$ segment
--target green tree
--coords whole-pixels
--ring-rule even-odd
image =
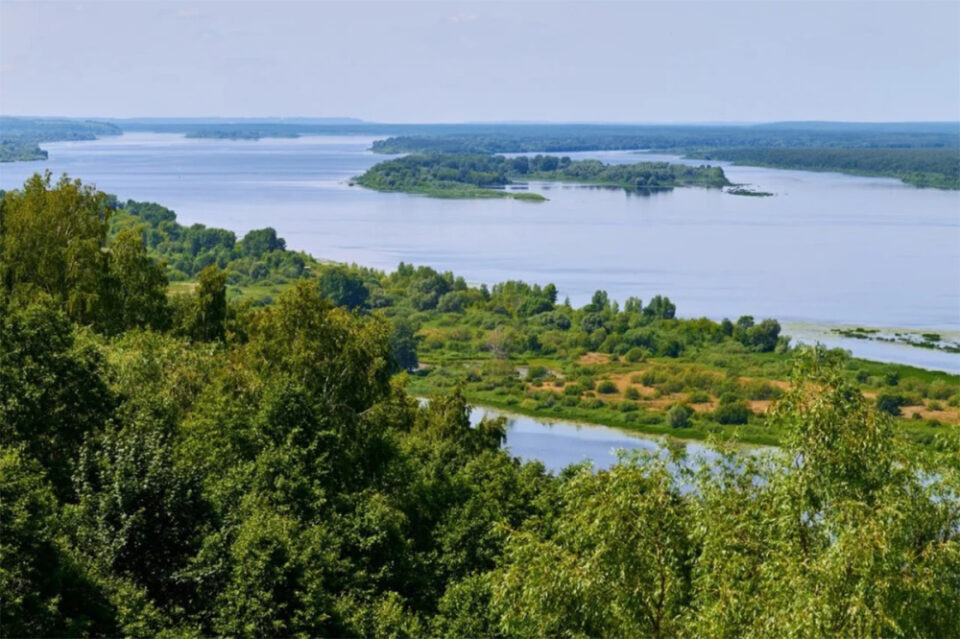
[[[22,189],[5,192],[0,203],[0,281],[7,293],[15,293],[29,299],[37,293],[45,293],[64,307],[71,319],[83,324],[95,324],[102,314],[102,284],[106,271],[105,245],[110,211],[106,195],[77,180],[70,181],[65,175],[51,187],[51,175],[48,171],[44,176],[36,174],[27,180]]]
[[[335,305],[345,307],[352,310],[366,307],[369,293],[361,277],[340,266],[324,268],[319,277],[319,289],[322,295],[332,301]]]
[[[656,295],[650,301],[643,311],[644,315],[652,318],[663,319],[674,319],[676,312],[676,306],[672,303],[668,297]]]
[[[115,634],[110,607],[100,588],[63,546],[61,540],[65,531],[57,501],[39,464],[22,455],[17,448],[4,445],[0,458],[0,556],[3,560],[0,564],[0,622],[5,636],[81,636],[89,634]]]
[[[200,271],[197,278],[197,285],[193,294],[180,301],[178,322],[183,333],[196,341],[224,341],[226,336],[225,325],[227,317],[226,286],[227,274],[214,264]]]
[[[109,254],[109,275],[105,282],[108,289],[102,297],[111,300],[113,307],[106,309],[104,323],[113,326],[116,331],[139,327],[164,330],[170,327],[171,318],[167,295],[168,280],[164,272],[164,265],[155,261],[147,255],[143,242],[141,229],[127,229],[119,232],[111,242]]]
[[[668,409],[666,416],[667,424],[674,428],[684,428],[689,426],[691,422],[691,418],[694,412],[690,407],[682,404],[678,404]]]
[[[499,630],[509,636],[672,636],[680,633],[689,600],[690,566],[695,556],[690,537],[688,506],[678,490],[664,462],[648,459],[640,463],[622,463],[605,472],[580,471],[563,486],[555,520],[513,531],[507,541],[502,567],[493,573],[493,606],[499,613]]]
[[[201,529],[209,520],[209,509],[202,498],[200,478],[196,470],[176,463],[173,456],[173,436],[167,424],[142,414],[135,422],[105,433],[95,440],[91,440],[81,456],[76,476],[78,497],[76,537],[80,548],[99,563],[106,571],[129,579],[138,586],[144,588],[152,599],[167,608],[188,603],[192,594],[189,581],[182,579],[178,573],[187,567],[187,562],[198,549]]]
[[[417,349],[420,341],[416,334],[416,329],[409,320],[399,319],[393,323],[393,330],[390,335],[389,342],[392,359],[398,369],[410,371],[418,367]]]
[[[269,252],[285,250],[286,246],[285,242],[282,238],[278,238],[275,229],[268,227],[263,229],[249,231],[237,245],[238,248],[243,255],[259,258]]]
[[[105,381],[104,363],[100,352],[88,342],[78,341],[69,320],[49,300],[37,302],[23,308],[14,308],[0,296],[0,443],[4,448],[20,446],[44,467],[58,496],[65,498],[72,493],[70,478],[79,447],[85,437],[103,427],[113,414],[115,399]]]

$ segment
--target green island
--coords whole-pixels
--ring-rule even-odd
[[[595,160],[572,161],[567,157],[537,155],[512,157],[462,154],[420,154],[401,157],[376,164],[352,182],[379,191],[396,191],[451,198],[504,197],[529,200],[545,200],[540,194],[509,191],[504,188],[521,180],[561,181],[642,191],[670,189],[679,186],[696,186],[719,188],[730,185],[720,167],[697,167],[659,162],[609,165]]]
[[[172,211],[156,204],[122,201],[65,177],[54,183],[47,173],[0,197],[0,525],[2,625],[8,636],[320,636],[395,637],[952,636],[960,625],[960,437],[960,379],[954,375],[854,359],[839,351],[790,346],[776,321],[680,319],[668,297],[611,301],[601,290],[581,309],[557,300],[556,287],[512,282],[474,287],[450,273],[402,264],[393,273],[319,261],[289,250],[270,228],[252,231],[239,240],[230,231],[178,224]],[[509,433],[504,419],[469,420],[469,402],[482,401],[527,413],[709,439],[717,446],[716,458],[688,457],[676,444],[627,456],[608,470],[577,464],[552,474],[539,462],[518,460],[502,447]],[[729,439],[778,445],[744,454],[722,443]],[[254,292],[230,297],[231,287]]]
[[[267,130],[245,127],[233,127],[231,128],[203,129],[193,129],[188,131],[183,135],[187,138],[196,139],[218,139],[244,141],[255,141],[264,138],[297,138],[301,135],[295,131],[275,130]]]
[[[709,160],[725,160],[740,165],[760,166],[773,168],[839,172],[856,175],[898,178],[904,182],[918,187],[960,190],[960,146],[952,148],[871,148],[849,149],[832,148],[826,149],[811,148],[793,149],[771,148],[747,148],[713,149],[685,154],[687,157]]]
[[[724,191],[728,194],[751,197],[770,197],[775,195],[774,193],[747,188],[741,185],[737,185]]]
[[[39,143],[46,142],[81,140],[92,140],[103,135],[118,135],[122,132],[117,126],[104,122],[85,120],[46,118],[22,118],[6,116],[0,116],[0,162],[47,160],[48,153],[39,147]]]

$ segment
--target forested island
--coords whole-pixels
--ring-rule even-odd
[[[725,192],[730,194],[749,197],[769,197],[774,195],[774,193],[748,188],[741,185],[736,185],[728,189]]]
[[[697,167],[659,162],[609,165],[593,160],[572,161],[567,157],[537,155],[533,157],[521,156],[510,158],[502,156],[442,154],[411,155],[378,163],[353,181],[357,184],[380,191],[397,191],[439,197],[469,198],[476,197],[509,197],[527,199],[545,199],[541,195],[503,190],[515,180],[527,181],[532,180],[563,181],[636,190],[660,190],[683,186],[697,186],[719,188],[730,184],[719,167]]]
[[[687,157],[709,160],[727,160],[735,164],[776,168],[821,171],[832,171],[865,176],[893,177],[918,187],[960,190],[960,148],[881,148],[859,149],[809,149],[728,148],[689,153]]]
[[[81,120],[46,118],[19,118],[0,115],[0,162],[44,160],[48,157],[47,152],[38,147],[40,142],[48,142],[74,140],[92,140],[101,135],[119,135],[122,131],[114,125],[105,122]]]
[[[275,130],[265,131],[261,129],[244,127],[232,127],[234,128],[200,129],[191,130],[185,133],[185,138],[198,139],[217,139],[254,141],[264,138],[297,138],[301,136],[298,132],[286,130]]]
[[[775,321],[677,319],[675,305],[660,295],[619,305],[600,292],[582,309],[556,300],[556,288],[512,282],[475,288],[451,274],[403,265],[391,274],[330,263],[286,275],[275,299],[262,307],[227,299],[229,273],[219,265],[262,264],[242,276],[258,282],[289,266],[281,238],[264,228],[232,244],[225,230],[179,226],[162,206],[121,201],[70,180],[37,176],[0,199],[0,523],[2,626],[9,636],[362,636],[366,637],[719,636],[950,636],[960,624],[959,446],[956,423],[893,417],[908,406],[953,415],[960,399],[957,376],[853,360],[838,351],[788,347]],[[689,432],[764,434],[781,447],[742,456],[726,449],[717,460],[685,459],[677,447],[629,457],[607,471],[578,465],[552,475],[538,462],[520,462],[501,447],[507,432],[502,419],[469,424],[467,397],[485,395],[520,409],[551,415],[564,410],[638,416],[624,423]],[[161,254],[195,275],[191,287],[171,293]],[[438,390],[424,405],[404,388]]]

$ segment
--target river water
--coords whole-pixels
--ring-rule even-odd
[[[505,200],[443,200],[403,194],[386,194],[349,186],[347,181],[384,157],[369,153],[370,137],[310,137],[256,141],[190,140],[178,135],[137,133],[92,141],[43,144],[50,154],[48,161],[0,164],[0,188],[16,188],[34,171],[65,172],[125,199],[152,200],[174,209],[182,223],[224,227],[240,233],[272,225],[291,247],[324,258],[391,270],[401,261],[454,271],[474,283],[515,279],[554,284],[575,304],[584,304],[595,289],[606,289],[613,299],[669,294],[681,316],[736,317],[746,314],[813,326],[858,325],[960,332],[960,192],[917,189],[891,179],[851,177],[837,174],[724,166],[730,180],[777,194],[773,198],[740,197],[709,189],[685,188],[643,196],[621,190],[534,183],[529,188],[549,197],[546,203]],[[880,359],[960,371],[960,356],[850,340],[844,346]],[[625,163],[660,158],[627,151],[570,155]]]
[[[471,423],[476,424],[486,417],[492,418],[505,417],[507,428],[505,447],[511,454],[525,461],[540,460],[549,471],[557,472],[572,464],[588,461],[597,469],[605,469],[617,463],[620,451],[659,451],[662,439],[599,425],[585,425],[562,421],[534,418],[481,406],[472,408],[470,416]],[[675,444],[685,446],[687,456],[692,459],[716,459],[719,455],[701,443],[673,440]]]

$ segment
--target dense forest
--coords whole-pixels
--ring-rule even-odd
[[[960,625],[960,446],[955,428],[944,428],[924,451],[903,443],[898,426],[849,379],[842,354],[805,348],[794,355],[793,379],[764,417],[764,427],[777,434],[782,447],[742,455],[729,450],[716,462],[685,458],[677,447],[625,458],[609,471],[575,465],[554,476],[538,463],[522,463],[503,450],[505,423],[492,419],[471,427],[464,393],[454,386],[423,404],[406,394],[404,368],[414,368],[416,340],[397,316],[452,310],[471,299],[493,317],[515,314],[563,325],[553,288],[504,285],[485,292],[428,269],[402,268],[367,286],[374,272],[341,266],[289,283],[272,304],[259,308],[226,300],[226,273],[212,262],[197,274],[194,288],[171,296],[165,269],[148,246],[150,229],[128,225],[111,233],[111,219],[124,209],[117,200],[74,181],[37,176],[0,199],[0,622],[7,636],[362,636],[366,637],[881,636],[951,636]],[[621,314],[681,325],[669,300],[633,301],[619,313],[601,294],[574,319],[603,324]],[[759,356],[781,341],[771,325],[758,331],[743,321],[729,337]],[[509,363],[509,346],[492,344],[490,358]]]
[[[406,134],[375,141],[372,148],[378,153],[472,153],[489,154],[512,153],[551,153],[598,150],[628,150],[641,149],[670,150],[742,147],[775,148],[960,148],[960,126],[956,123],[927,123],[878,124],[785,122],[759,125],[560,125],[463,125],[459,130],[445,130],[439,125],[428,132]]]
[[[960,127],[956,122],[906,123],[787,122],[747,125],[566,124],[482,123],[424,124],[367,122],[349,118],[171,118],[136,118],[109,121],[126,131],[145,131],[188,134],[199,130],[256,131],[268,134],[394,136],[392,140],[374,142],[374,150],[386,152],[435,152],[492,154],[516,152],[550,153],[586,150],[654,148],[660,149],[731,147],[801,148],[806,147],[837,148],[954,148],[960,145]]]
[[[835,171],[860,175],[895,177],[915,186],[948,189],[960,189],[960,148],[915,149],[911,148],[830,149],[791,149],[729,148],[690,153],[689,157],[711,160],[725,160],[745,165],[820,171]]]
[[[244,288],[247,293],[255,294],[263,288],[286,284],[293,280],[311,276],[317,267],[317,261],[307,254],[286,250],[285,241],[270,227],[249,231],[240,241],[232,231],[195,224],[188,227],[179,224],[173,211],[155,203],[130,201],[122,203],[108,196],[106,204],[111,210],[109,233],[111,238],[124,231],[137,231],[142,233],[144,245],[152,257],[159,259],[164,266],[164,273],[171,282],[184,282],[195,279],[202,270],[212,265],[227,272],[226,284]]]
[[[609,165],[593,160],[572,161],[567,157],[537,155],[533,157],[521,156],[511,158],[485,155],[417,154],[380,162],[353,181],[358,184],[381,191],[399,191],[441,197],[522,197],[529,199],[543,199],[540,195],[502,190],[514,180],[556,180],[623,188],[631,190],[668,189],[678,186],[724,187],[730,184],[719,167],[697,167],[659,162]]]
[[[101,135],[117,135],[121,133],[120,129],[114,125],[105,122],[46,118],[18,118],[0,115],[0,162],[6,162],[47,159],[47,152],[39,148],[38,143],[71,140],[92,140]]]

